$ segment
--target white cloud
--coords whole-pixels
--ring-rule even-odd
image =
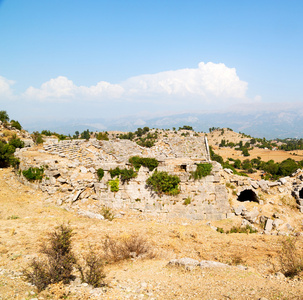
[[[13,92],[11,88],[11,87],[14,83],[14,81],[10,80],[7,79],[1,76],[0,77],[0,95],[3,96],[11,96]]]
[[[42,84],[40,88],[29,87],[24,94],[27,98],[42,100],[61,100],[63,101],[76,99],[81,98],[84,100],[92,99],[98,97],[115,98],[120,97],[123,92],[123,88],[118,85],[111,84],[107,82],[102,81],[98,83],[94,86],[88,87],[82,86],[78,87],[70,80],[67,77],[61,76],[50,80]]]
[[[42,84],[40,88],[29,87],[24,93],[26,97],[29,97],[34,99],[43,100],[48,98],[55,99],[69,99],[73,97],[75,93],[76,87],[71,80],[63,76],[59,76],[59,77],[50,80]]]
[[[127,92],[129,96],[145,96],[150,97],[156,95],[183,97],[198,97],[205,100],[209,97],[214,98],[245,98],[247,87],[247,83],[239,79],[234,68],[227,68],[223,63],[217,64],[210,62],[205,64],[202,61],[196,69],[182,69],[174,71],[168,71],[155,74],[137,76],[130,78],[121,84]]]
[[[29,87],[24,94],[27,98],[40,100],[57,101],[86,101],[91,100],[101,102],[104,100],[119,99],[123,99],[123,102],[132,101],[143,103],[147,101],[154,102],[166,100],[174,101],[185,100],[189,103],[191,101],[200,101],[200,103],[211,102],[215,104],[223,102],[232,99],[237,101],[242,100],[246,100],[247,83],[239,79],[234,68],[229,68],[222,63],[216,64],[211,62],[207,63],[200,62],[196,69],[182,69],[138,76],[130,78],[120,84],[113,84],[103,81],[98,82],[97,84],[89,87],[85,86],[77,86],[70,80],[63,76],[52,79],[42,84],[40,88]]]

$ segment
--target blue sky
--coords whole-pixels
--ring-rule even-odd
[[[303,60],[303,0],[256,0],[252,1],[234,0],[195,0],[187,1],[173,0],[117,1],[89,0],[85,1],[71,0],[40,1],[36,0],[0,0],[0,108],[7,110],[11,118],[26,122],[44,119],[114,117],[130,114],[147,116],[179,112],[223,110],[232,107],[242,107],[246,109],[265,106],[274,107],[302,106]]]

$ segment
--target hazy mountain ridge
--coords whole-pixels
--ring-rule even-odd
[[[74,134],[75,130],[82,131],[88,129],[91,131],[103,131],[107,130],[128,131],[133,131],[140,127],[147,126],[151,128],[178,128],[184,125],[190,125],[197,131],[201,131],[208,132],[209,127],[227,127],[232,129],[237,132],[243,132],[252,136],[257,137],[270,139],[279,138],[285,138],[289,137],[298,138],[302,137],[303,125],[303,117],[299,112],[293,111],[284,112],[279,111],[277,112],[261,112],[257,114],[233,112],[219,113],[193,113],[177,114],[153,118],[146,118],[138,116],[131,116],[118,119],[107,120],[103,118],[94,119],[62,120],[23,124],[24,128],[30,131],[39,131],[46,129],[60,133],[67,134]]]

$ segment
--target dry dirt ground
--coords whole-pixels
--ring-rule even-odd
[[[0,174],[0,299],[259,299],[263,297],[267,299],[303,299],[303,283],[299,278],[290,280],[274,274],[273,265],[277,267],[280,253],[280,242],[283,237],[257,234],[222,234],[215,231],[203,221],[172,219],[167,220],[127,211],[122,216],[111,221],[102,221],[78,216],[71,212],[55,206],[40,192],[19,183],[11,169],[1,169]],[[65,286],[58,284],[37,295],[35,288],[22,280],[20,273],[34,256],[38,256],[39,245],[50,231],[62,223],[69,223],[75,233],[73,241],[74,252],[79,255],[87,250],[89,246],[100,250],[105,236],[118,237],[130,235],[135,232],[145,237],[156,254],[155,258],[143,259],[133,259],[105,266],[106,280],[107,286],[98,290],[99,296],[88,286],[84,284]],[[182,268],[166,266],[170,259],[188,257],[199,260],[212,260],[230,264],[230,267],[215,269],[203,269],[197,268],[189,271]],[[240,219],[212,222],[212,225],[229,228]],[[235,263],[240,263],[248,269],[240,269]],[[302,249],[303,242],[299,240],[299,249]]]

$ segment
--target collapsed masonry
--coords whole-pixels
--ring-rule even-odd
[[[209,155],[207,141],[202,137],[167,137],[157,142],[153,148],[144,148],[129,140],[121,140],[99,141],[92,139],[88,141],[82,140],[60,141],[49,139],[42,147],[31,147],[18,150],[15,155],[20,159],[20,170],[24,170],[30,167],[45,167],[44,177],[40,183],[31,184],[47,193],[57,204],[77,208],[79,203],[84,203],[88,200],[113,208],[122,209],[128,208],[157,215],[163,215],[171,217],[181,217],[200,220],[217,220],[232,217],[234,214],[229,202],[229,196],[226,183],[234,184],[239,202],[252,201],[262,203],[258,196],[259,191],[270,194],[272,193],[291,194],[294,189],[298,187],[293,183],[300,181],[301,188],[298,192],[298,202],[303,212],[303,183],[299,177],[282,179],[276,182],[258,181],[233,175],[231,170],[222,170],[221,165],[216,162],[210,162],[213,167],[210,175],[195,181],[191,177],[191,172],[195,171],[198,163],[209,162]],[[153,173],[143,166],[139,169],[137,177],[124,184],[120,183],[118,192],[111,192],[108,182],[111,178],[108,171],[117,167],[124,168],[130,168],[129,160],[131,156],[153,157],[159,161],[158,171],[164,171],[177,176],[181,179],[180,186],[181,193],[176,196],[163,195],[161,198],[146,185],[146,180]],[[96,172],[101,167],[105,172],[104,177],[99,181]],[[20,174],[20,180],[29,184],[24,177]]]

